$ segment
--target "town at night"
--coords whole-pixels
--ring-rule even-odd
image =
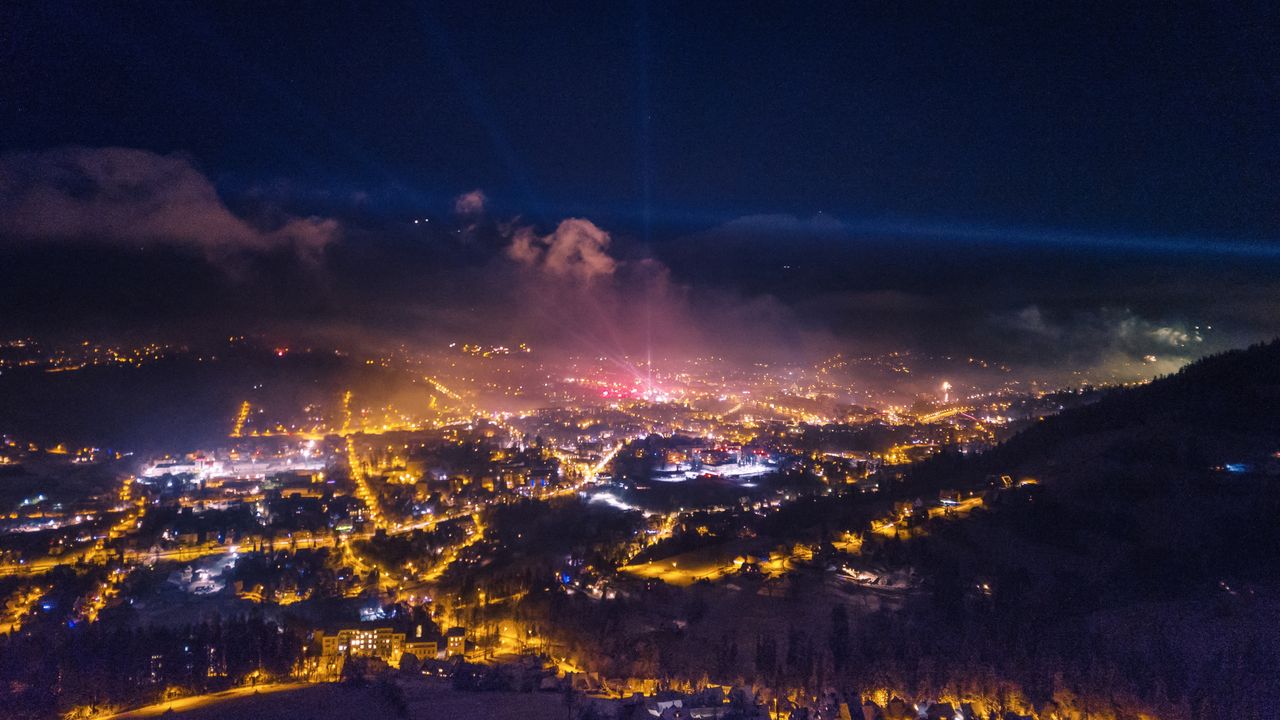
[[[1280,717],[1280,199],[1280,13],[1252,4],[981,4],[559,3],[18,2],[0,8],[0,563],[0,719],[369,720],[1260,720]]]

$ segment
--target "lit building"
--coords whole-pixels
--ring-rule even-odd
[[[403,653],[412,655],[419,660],[427,660],[436,659],[438,652],[438,643],[434,641],[409,641],[405,643]]]
[[[448,657],[464,656],[466,652],[466,633],[464,628],[460,627],[452,627],[446,632],[447,650]]]
[[[406,639],[405,633],[395,631],[391,628],[351,628],[343,629],[331,634],[317,631],[314,638],[320,643],[322,656],[343,657],[349,655],[353,657],[376,657],[392,665],[398,664],[401,654],[405,651]]]

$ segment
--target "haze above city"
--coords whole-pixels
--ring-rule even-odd
[[[117,8],[45,3],[8,6],[0,189],[0,328],[13,337],[174,340],[262,334],[278,342],[357,337],[381,344],[526,343],[544,352],[817,360],[834,352],[910,351],[969,356],[1054,371],[1098,371],[1134,380],[1174,369],[1191,358],[1277,334],[1277,202],[1271,177],[1277,145],[1268,25],[1225,11],[1161,8],[1152,15],[1111,7],[928,13],[848,8],[795,15],[781,8],[724,9],[567,6],[548,13],[499,5],[310,9],[243,5]]]

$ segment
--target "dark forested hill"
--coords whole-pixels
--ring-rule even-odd
[[[1210,466],[1242,465],[1261,470],[1267,463],[1267,456],[1280,449],[1280,339],[1266,344],[1213,356],[1192,363],[1174,375],[1158,379],[1144,386],[1114,390],[1097,403],[1049,418],[1013,438],[984,458],[987,467],[1046,473],[1070,481],[1073,474],[1095,464],[1107,471],[1117,468],[1135,470],[1179,467],[1179,474],[1198,471]]]
[[[979,482],[991,476],[1007,475],[1045,480],[1048,492],[1160,493],[1171,491],[1177,483],[1226,475],[1255,480],[1280,471],[1280,339],[1268,343],[1200,359],[1172,375],[1141,386],[1112,389],[1098,402],[1049,417],[988,452],[971,459],[945,455],[915,467],[912,474],[918,482]]]
[[[1196,361],[1178,373],[1140,387],[1116,389],[1096,403],[1051,417],[979,457],[943,455],[914,467],[909,479],[921,492],[951,485],[991,486],[986,510],[931,526],[927,535],[905,544],[906,561],[930,579],[932,604],[906,616],[939,639],[937,649],[903,659],[940,656],[945,648],[965,647],[960,655],[980,664],[987,655],[1003,658],[1012,677],[1039,663],[1039,670],[1019,677],[1024,691],[1051,677],[1085,696],[1129,697],[1163,717],[1273,717],[1280,700],[1280,683],[1241,670],[1280,663],[1280,633],[1274,624],[1280,601],[1280,454],[1280,340]],[[1040,481],[1003,490],[1002,475]],[[897,632],[909,621],[891,618]]]
[[[1080,581],[1092,580],[1101,596],[1173,596],[1237,581],[1266,581],[1280,563],[1280,437],[1280,340],[1198,360],[1178,373],[1139,387],[1116,389],[1096,403],[1045,420],[989,452],[973,458],[942,457],[916,468],[913,480],[923,485],[951,482],[981,484],[1002,475],[1041,481],[1025,493],[1006,494],[984,523],[1000,525],[1017,538],[1003,542],[1024,546],[1023,559],[1039,556],[1029,548],[1054,548],[1052,555],[1090,569]],[[1007,506],[1013,498],[1018,498],[1016,510]]]

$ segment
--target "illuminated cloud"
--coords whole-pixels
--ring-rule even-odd
[[[1115,365],[1127,362],[1145,363],[1145,371],[1168,372],[1203,353],[1204,338],[1198,328],[1176,320],[1155,321],[1141,316],[1128,309],[1106,308],[1095,311],[1080,310],[1052,315],[1033,305],[995,317],[995,325],[1007,333],[1002,342],[1009,347],[1020,347],[1039,356],[1069,361],[1075,367]]]
[[[618,263],[607,252],[611,238],[609,234],[587,219],[569,218],[561,222],[553,233],[540,237],[529,227],[516,228],[511,234],[512,240],[507,249],[507,256],[523,265],[539,269],[553,276],[576,279],[585,282],[590,282],[598,278],[613,275]]]
[[[293,251],[303,258],[314,259],[338,237],[339,225],[333,219],[287,217],[270,229],[259,228],[231,212],[220,199],[212,183],[185,157],[127,148],[66,148],[0,156],[0,243],[82,241],[131,246],[163,244],[195,248],[214,260],[248,252]]]
[[[1032,305],[1024,308],[1002,319],[1011,329],[1034,335],[1053,338],[1061,337],[1062,329],[1051,325],[1046,319],[1042,311],[1038,306]]]
[[[760,214],[743,216],[725,223],[711,230],[708,234],[719,236],[744,236],[749,237],[762,236],[775,240],[781,237],[800,236],[818,236],[847,233],[849,229],[844,223],[831,215],[820,212],[807,218],[789,214]]]
[[[482,190],[477,189],[460,195],[455,199],[454,206],[455,213],[459,215],[477,215],[482,214],[485,210],[487,202],[487,197]]]
[[[532,266],[537,265],[542,258],[545,248],[540,237],[529,227],[522,227],[513,231],[511,243],[507,249],[507,253],[510,258],[523,265]]]

